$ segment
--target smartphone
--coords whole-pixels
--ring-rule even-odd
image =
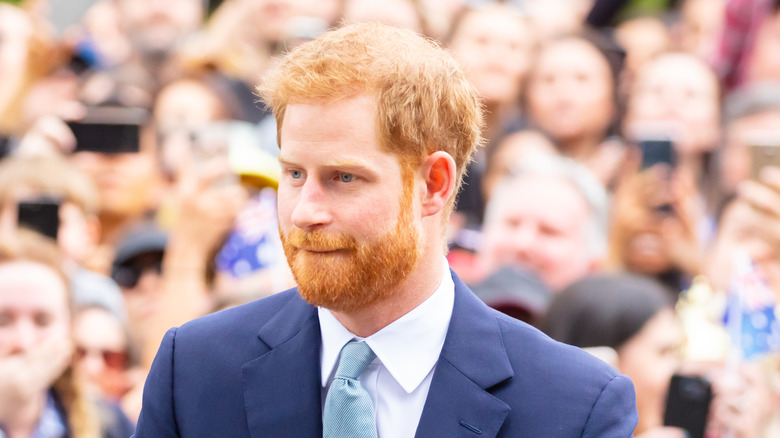
[[[764,167],[769,166],[780,167],[780,131],[767,131],[763,132],[755,132],[748,134],[750,147],[751,165],[751,179],[759,181],[761,171]]]
[[[665,164],[671,168],[675,168],[676,158],[672,140],[667,138],[647,138],[640,139],[637,143],[642,155],[641,168],[646,169],[659,164]]]
[[[55,199],[41,198],[42,199],[27,201],[22,201],[17,204],[17,208],[18,214],[17,218],[19,227],[30,229],[43,235],[56,240],[58,236],[58,232],[60,224],[59,211],[61,201]]]
[[[706,426],[709,409],[712,398],[712,389],[709,381],[700,377],[675,374],[671,380],[668,392],[664,417],[664,425],[676,427],[686,430],[691,438],[703,438]]]
[[[86,116],[82,120],[67,122],[76,139],[76,147],[74,152],[87,151],[107,154],[130,153],[137,153],[140,148],[140,134],[142,125],[146,122],[148,115],[145,110],[137,108],[113,107],[100,107],[88,109]]]

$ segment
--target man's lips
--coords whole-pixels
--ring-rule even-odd
[[[332,249],[312,248],[298,247],[299,250],[317,254],[334,254],[339,253],[346,252],[347,250],[343,248]]]

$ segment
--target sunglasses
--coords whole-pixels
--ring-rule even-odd
[[[131,289],[137,286],[138,282],[143,274],[148,271],[152,271],[159,275],[162,271],[162,260],[150,264],[141,266],[115,266],[112,268],[111,277],[120,287],[127,289]]]
[[[109,368],[117,370],[121,370],[127,368],[128,362],[128,356],[126,352],[102,349],[88,349],[78,346],[75,351],[75,358],[77,361],[85,358],[89,353],[98,353],[102,358],[105,365]]]

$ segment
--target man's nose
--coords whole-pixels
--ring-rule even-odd
[[[533,249],[537,243],[537,232],[534,226],[527,224],[515,229],[509,236],[514,253],[515,261],[524,262],[528,262]]]
[[[23,353],[28,351],[36,344],[38,336],[38,331],[36,328],[34,323],[29,319],[25,318],[21,318],[16,320],[13,327],[13,333],[11,337],[13,343],[11,351],[13,353]]]
[[[305,230],[311,230],[318,227],[329,224],[332,220],[332,216],[327,207],[328,204],[325,191],[319,182],[311,179],[305,182],[302,188],[296,204],[292,213],[292,222],[297,228]]]

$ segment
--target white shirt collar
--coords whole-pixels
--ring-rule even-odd
[[[428,299],[412,310],[376,333],[365,339],[383,365],[407,393],[414,391],[422,382],[435,365],[442,349],[452,313],[454,302],[454,285],[448,264],[444,258],[444,267],[441,281],[436,291]],[[318,313],[322,339],[321,360],[322,386],[326,387],[342,347],[352,339],[361,339],[345,328],[332,314],[328,309],[320,307]]]

